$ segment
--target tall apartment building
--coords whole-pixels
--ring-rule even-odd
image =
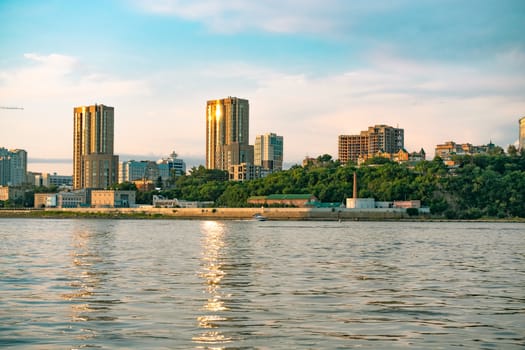
[[[209,169],[217,169],[229,171],[231,166],[243,163],[248,163],[253,164],[253,146],[249,145],[249,105],[248,100],[235,97],[230,97],[222,99],[207,101],[206,120],[206,167]]]
[[[268,133],[266,134],[256,136],[254,147],[254,165],[259,166],[271,172],[282,170],[283,160],[283,137],[279,136],[274,133]]]
[[[520,119],[520,132],[519,145],[519,149],[521,150],[525,150],[525,117],[524,117]]]
[[[18,186],[27,182],[27,151],[20,149],[14,149],[8,150],[2,147],[0,149],[0,185]]]
[[[76,107],[74,109],[74,130],[73,161],[73,189],[92,188],[104,189],[118,181],[118,156],[114,155],[114,108],[100,104],[95,105]]]
[[[338,154],[339,160],[343,163],[350,161],[350,160],[356,162],[360,156],[374,155],[380,152],[393,154],[404,148],[404,129],[391,127],[386,125],[377,125],[369,127],[367,131],[363,131],[358,135],[339,135],[338,146]]]

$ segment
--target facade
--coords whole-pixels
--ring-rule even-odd
[[[519,145],[519,149],[521,150],[525,150],[525,117],[524,117],[520,119],[520,132]]]
[[[373,198],[347,198],[346,201],[346,208],[353,209],[374,209],[375,207],[375,199]]]
[[[377,125],[370,127],[365,131],[361,131],[360,135],[340,135],[338,142],[338,156],[341,163],[346,163],[349,161],[357,162],[360,156],[362,157],[380,152],[392,154],[399,152],[400,150],[404,148],[404,129],[396,128],[385,125]]]
[[[136,191],[106,190],[93,190],[91,193],[91,206],[94,207],[134,207],[136,202]]]
[[[57,194],[55,193],[35,193],[34,196],[34,208],[55,207],[57,206]]]
[[[254,147],[254,165],[258,166],[269,171],[270,172],[282,170],[283,160],[283,137],[279,136],[274,133],[269,133],[256,136]]]
[[[229,171],[229,181],[241,181],[250,180],[254,179],[261,178],[261,167],[248,163],[240,163],[242,164],[231,165]]]
[[[207,101],[206,118],[206,167],[209,169],[216,169],[228,171],[231,165],[239,164],[244,162],[249,163],[253,163],[253,146],[249,146],[249,105],[248,100],[235,97],[229,97],[223,99]]]
[[[114,108],[108,106],[102,105],[83,106],[74,108],[74,134],[73,157],[73,189],[92,188],[105,188],[117,182],[118,178],[118,156],[114,156]]]
[[[57,196],[57,206],[61,208],[74,208],[78,207],[89,206],[91,201],[91,190],[87,189],[81,189],[83,190],[71,191],[67,191],[59,192]]]
[[[59,187],[64,186],[72,186],[73,184],[73,176],[69,175],[59,175],[56,173],[52,173],[54,174],[44,174],[43,177],[43,181],[45,184],[45,186],[55,186]]]
[[[16,149],[8,150],[2,147],[0,150],[0,185],[7,186],[5,185],[14,186],[22,185],[27,182],[27,151],[20,149]]]

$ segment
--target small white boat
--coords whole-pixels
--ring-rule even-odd
[[[257,213],[253,215],[253,218],[258,221],[266,221],[267,218],[261,214],[259,213]]]

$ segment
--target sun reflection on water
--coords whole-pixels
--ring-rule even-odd
[[[207,297],[206,303],[203,306],[203,310],[209,312],[197,318],[199,328],[207,329],[206,331],[192,338],[193,342],[208,344],[218,344],[231,342],[232,338],[225,335],[218,330],[220,323],[228,320],[220,313],[229,310],[223,299],[225,296],[221,291],[221,281],[226,274],[222,268],[221,257],[222,251],[225,246],[224,238],[225,232],[224,224],[213,221],[206,221],[201,224],[201,232],[203,233],[202,244],[201,271],[199,275],[203,280]]]

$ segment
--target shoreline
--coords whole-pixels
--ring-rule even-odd
[[[483,218],[471,220],[451,220],[426,214],[422,214],[415,216],[409,216],[404,209],[379,209],[367,210],[340,208],[329,209],[323,208],[51,208],[47,209],[0,209],[0,218],[26,218],[77,219],[82,218],[91,219],[153,219],[176,220],[254,220],[254,215],[259,214],[269,221],[402,221],[425,222],[494,222],[525,223],[525,218]]]

